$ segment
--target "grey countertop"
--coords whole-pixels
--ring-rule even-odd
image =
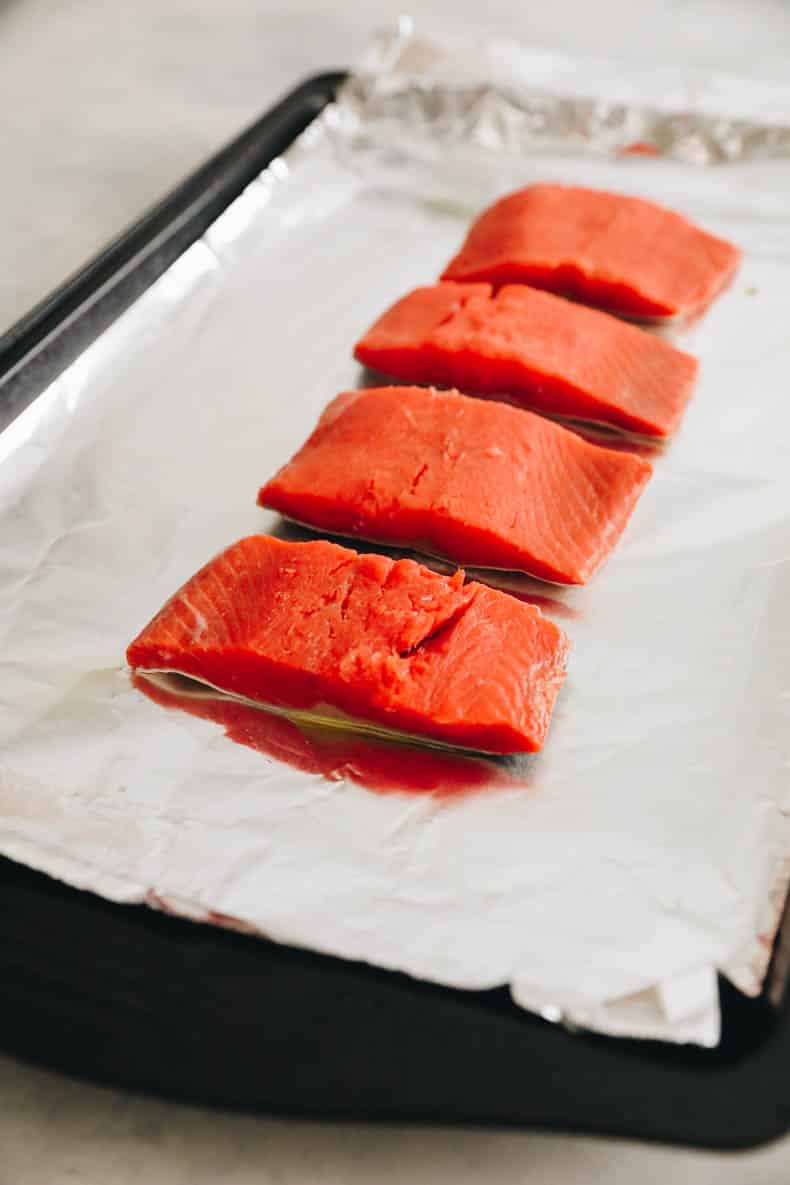
[[[790,8],[780,0],[601,0],[553,0],[550,5],[514,0],[429,0],[409,6],[392,0],[368,0],[364,5],[335,0],[143,0],[122,6],[95,0],[0,0],[0,169],[0,330],[6,327],[139,213],[295,82],[313,72],[349,64],[358,56],[372,27],[392,21],[405,6],[425,30],[472,28],[541,44],[728,70],[757,77],[786,77],[790,53]],[[724,1156],[546,1134],[292,1123],[178,1106],[81,1084],[0,1056],[0,1185],[132,1185],[273,1184],[284,1185],[400,1185],[407,1182],[567,1185],[591,1180],[621,1185],[679,1182],[690,1185],[785,1185],[790,1179],[790,1141],[754,1153]]]
[[[789,1143],[744,1154],[714,1154],[612,1141],[534,1133],[286,1121],[230,1114],[158,1102],[81,1084],[0,1058],[0,1185],[282,1185],[593,1185],[788,1185]]]

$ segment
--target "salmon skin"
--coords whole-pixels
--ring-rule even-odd
[[[134,670],[175,672],[199,679],[220,690],[276,708],[364,722],[383,730],[491,753],[533,752],[543,745],[556,696],[563,681],[569,643],[564,633],[535,607],[476,583],[464,583],[464,573],[441,576],[410,560],[394,561],[379,555],[364,555],[325,541],[289,543],[261,535],[241,539],[206,565],[167,602],[127,649],[127,661]]]
[[[508,285],[495,294],[490,283],[441,283],[412,291],[385,313],[356,345],[355,355],[361,363],[400,380],[454,387],[470,393],[504,395],[522,405],[553,415],[596,423],[643,436],[666,438],[676,429],[693,389],[698,367],[696,359],[657,336],[606,314],[525,286]]]
[[[647,200],[585,188],[539,183],[503,197],[484,211],[471,226],[463,246],[442,274],[442,280],[490,282],[497,287],[516,282],[568,295],[580,301],[636,319],[688,318],[704,310],[732,278],[740,260],[740,250],[730,243],[704,231],[680,215]]]
[[[455,392],[412,387],[387,387],[344,392],[329,405],[304,447],[259,491],[258,503],[315,528],[443,556],[466,566],[524,571],[543,580],[572,584],[585,583],[617,541],[652,470],[645,459],[601,447],[544,418],[502,403],[478,400]]]

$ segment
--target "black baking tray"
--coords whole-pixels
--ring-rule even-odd
[[[506,991],[467,992],[430,985],[402,975],[155,913],[144,907],[113,904],[0,858],[0,1046],[10,1053],[87,1078],[181,1100],[311,1117],[503,1124],[625,1136],[719,1148],[743,1148],[775,1139],[790,1130],[790,1003],[785,988],[790,962],[790,914],[786,909],[763,994],[750,1000],[720,980],[723,1038],[715,1050],[569,1032],[516,1008]],[[286,148],[332,98],[344,75],[338,72],[311,77],[222,150],[0,339],[0,427],[9,421],[174,261],[265,166]]]

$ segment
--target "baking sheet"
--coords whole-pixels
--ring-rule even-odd
[[[551,1019],[608,1032],[714,1044],[718,1037],[717,969],[748,994],[759,992],[787,882],[790,671],[790,407],[786,394],[790,259],[786,133],[775,112],[790,109],[786,92],[741,83],[649,75],[640,87],[612,69],[510,46],[470,47],[420,39],[405,25],[379,41],[338,102],[0,437],[0,852],[114,900],[138,901],[465,989],[509,984],[516,1002]],[[567,590],[516,580],[514,591],[541,604],[570,634],[574,653],[546,748],[537,758],[488,763],[307,733],[243,705],[177,703],[141,693],[122,666],[125,645],[172,591],[213,553],[248,532],[278,529],[276,517],[255,507],[256,489],[300,444],[333,394],[362,380],[349,348],[374,317],[405,290],[438,274],[477,208],[503,191],[539,177],[614,188],[665,202],[746,248],[737,282],[703,321],[672,336],[702,358],[702,379],[678,439],[657,459],[656,472],[616,552],[588,588]],[[659,158],[621,153],[661,115],[664,138]],[[710,141],[712,126],[730,153],[685,150]]]

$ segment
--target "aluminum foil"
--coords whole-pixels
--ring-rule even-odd
[[[674,78],[662,71],[631,80],[618,67],[508,46],[468,47],[418,39],[404,26],[377,43],[338,101],[220,217],[207,233],[0,436],[0,852],[83,888],[467,989],[509,985],[516,1002],[549,1018],[608,1032],[714,1044],[718,1037],[717,970],[747,993],[759,992],[787,883],[790,738],[790,404],[786,392],[790,283],[790,235],[787,91],[729,80]],[[513,591],[542,605],[572,636],[571,668],[543,754],[531,760],[486,762],[298,727],[250,707],[191,695],[184,686],[136,688],[122,662],[125,645],[174,589],[218,549],[249,532],[280,529],[275,517],[255,507],[257,487],[299,446],[332,395],[362,380],[349,354],[354,340],[397,295],[439,274],[477,207],[507,189],[536,178],[568,180],[641,194],[673,206],[745,247],[744,264],[733,287],[699,323],[673,335],[702,359],[702,378],[678,439],[657,458],[654,476],[616,552],[588,587],[567,590],[516,580]],[[652,154],[623,152],[646,141]]]

